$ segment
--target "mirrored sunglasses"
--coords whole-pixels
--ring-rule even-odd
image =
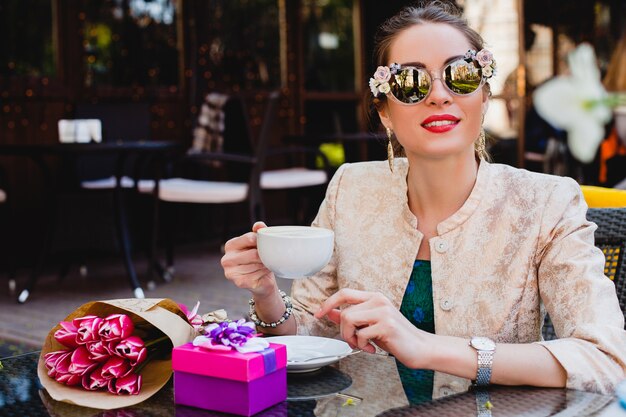
[[[426,69],[407,66],[398,68],[396,74],[392,74],[389,84],[390,88],[390,93],[400,102],[406,104],[417,104],[426,98],[431,91],[434,80],[431,75]],[[441,71],[440,78],[447,89],[452,93],[458,95],[465,95],[472,94],[482,86],[484,82],[482,68],[473,61],[468,62],[461,58],[452,62],[444,67]]]
[[[380,94],[390,94],[401,103],[409,105],[420,103],[429,95],[435,79],[440,79],[445,87],[453,94],[461,96],[472,94],[476,91],[490,78],[496,74],[496,63],[491,53],[484,49],[477,53],[473,50],[469,50],[463,57],[451,61],[441,69],[432,72],[425,69],[412,66],[403,66],[394,62],[390,67],[379,66],[369,84],[372,94],[376,97]],[[432,73],[440,76],[433,78]]]

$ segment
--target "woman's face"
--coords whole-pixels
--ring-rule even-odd
[[[423,101],[413,105],[404,105],[388,97],[384,106],[379,112],[384,126],[391,129],[409,157],[414,156],[438,159],[456,155],[474,156],[474,142],[479,136],[483,112],[487,105],[487,93],[481,88],[469,95],[461,96],[453,94],[445,87],[440,79],[440,69],[454,57],[462,57],[469,49],[473,49],[465,36],[458,30],[450,25],[427,23],[413,26],[401,32],[391,44],[387,65],[395,62],[404,65],[421,66],[428,70],[434,80],[429,94]]]

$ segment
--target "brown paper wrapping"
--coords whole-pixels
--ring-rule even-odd
[[[44,343],[38,363],[38,377],[50,396],[55,400],[92,408],[103,409],[113,409],[130,406],[142,402],[156,393],[167,383],[172,374],[171,353],[168,360],[150,360],[141,371],[142,379],[142,387],[138,395],[118,395],[112,394],[107,391],[89,391],[79,387],[71,387],[59,383],[47,375],[44,359],[46,353],[66,348],[55,340],[54,333],[61,327],[58,325],[51,329]],[[184,314],[173,300],[167,299],[119,299],[113,300],[89,302],[81,306],[63,320],[70,321],[75,318],[90,315],[95,315],[103,318],[111,314],[129,314],[134,321],[138,318],[144,320],[160,330],[170,339],[174,347],[190,342],[195,336],[194,328],[186,321]]]

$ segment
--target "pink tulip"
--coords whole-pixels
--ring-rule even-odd
[[[112,378],[120,378],[126,375],[133,370],[128,360],[116,356],[112,356],[102,367],[102,376],[109,379]]]
[[[114,384],[109,384],[108,388],[110,392],[118,395],[122,394],[137,395],[140,391],[142,383],[142,378],[140,374],[131,373],[126,376],[121,378],[116,379]]]
[[[83,317],[74,319],[73,322],[74,326],[76,326],[78,332],[77,341],[79,344],[83,344],[89,342],[100,340],[99,333],[100,328],[103,323],[103,319],[99,317],[90,315]]]
[[[87,374],[83,375],[82,382],[83,387],[88,390],[97,390],[103,388],[107,388],[108,384],[111,379],[109,378],[105,378],[102,374],[102,367],[97,367],[91,374]]]
[[[65,355],[59,357],[59,358],[55,364],[55,373],[54,377],[56,381],[70,386],[79,384],[82,378],[80,374],[70,373],[69,369],[72,363],[71,358],[73,352],[68,351]]]
[[[83,375],[86,373],[88,373],[97,366],[97,362],[93,361],[90,357],[89,352],[85,346],[80,346],[74,350],[71,356],[71,362],[68,368],[68,371],[73,374]]]
[[[78,335],[76,326],[71,322],[67,322],[63,321],[59,323],[62,329],[58,329],[54,334],[54,338],[60,343],[65,346],[70,348],[74,348],[78,346],[77,337]]]
[[[124,340],[123,340],[114,347],[113,352],[119,356],[127,359],[130,361],[130,365],[133,366],[143,362],[147,356],[147,350],[142,339],[136,336],[132,336]]]
[[[134,325],[130,317],[124,314],[114,314],[105,318],[99,330],[99,334],[102,340],[107,341],[118,341],[130,337],[134,330]]]
[[[70,373],[62,374],[57,373],[56,377],[55,378],[57,382],[70,386],[72,386],[80,384],[82,380],[82,376],[79,374],[74,374]]]
[[[56,351],[47,353],[44,357],[45,361],[45,365],[48,370],[48,376],[55,378],[57,371],[57,363],[65,357],[71,356],[71,351],[67,350],[62,350],[60,351]]]
[[[109,348],[108,342],[98,341],[88,343],[85,345],[89,351],[90,359],[99,362],[103,362],[109,359],[112,354]]]

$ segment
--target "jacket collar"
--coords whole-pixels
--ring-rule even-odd
[[[480,160],[476,181],[468,198],[457,212],[438,224],[437,229],[438,235],[442,235],[456,228],[466,221],[474,212],[479,205],[488,189],[491,179],[492,165],[486,161]],[[394,184],[394,189],[400,190],[401,194],[400,196],[403,206],[403,216],[405,220],[413,228],[417,228],[418,221],[414,214],[410,211],[408,204],[408,189],[407,178],[409,167],[407,158],[398,158],[394,167],[398,172],[394,179],[399,184]]]

